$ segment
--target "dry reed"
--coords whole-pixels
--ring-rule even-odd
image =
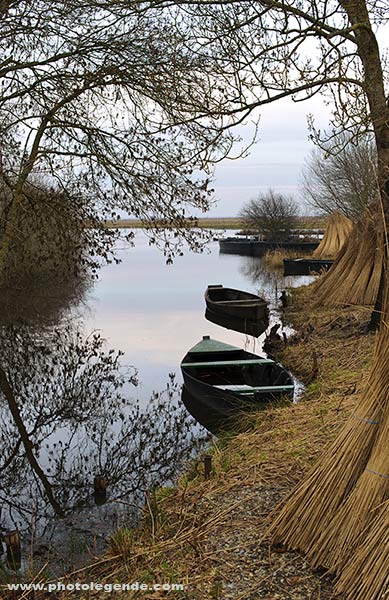
[[[324,236],[319,245],[313,253],[313,257],[317,259],[335,259],[347,240],[353,228],[353,222],[339,212],[335,212],[330,215]]]
[[[389,343],[386,327],[382,327],[378,335],[372,367],[364,394],[359,405],[341,433],[307,477],[287,499],[281,511],[270,528],[271,536],[276,543],[281,543],[288,548],[299,549],[315,557],[315,563],[321,562],[318,544],[322,544],[332,535],[338,535],[339,530],[331,530],[331,523],[336,517],[341,507],[358,482],[366,467],[376,440],[380,423],[385,413],[389,388],[389,370],[387,366]]]
[[[272,250],[266,252],[263,257],[263,262],[266,267],[274,269],[284,269],[284,258],[293,259],[297,258],[301,258],[310,256],[309,254],[305,254],[302,256],[301,252],[291,250],[282,249]]]
[[[371,399],[364,407],[360,407],[350,420],[335,442],[331,446],[324,457],[306,478],[288,498],[280,513],[275,519],[269,530],[273,541],[291,549],[297,549],[308,552],[313,550],[321,537],[326,531],[330,522],[358,480],[367,463],[375,440],[377,423],[381,416],[381,408],[375,405],[375,401]]]
[[[319,279],[314,287],[314,306],[352,305],[373,305],[377,298],[383,262],[383,237],[378,231],[376,214],[367,210],[362,217],[355,225],[348,239],[331,269]]]
[[[384,534],[383,523],[387,518],[387,511],[379,512],[380,518],[376,517],[378,509],[389,499],[389,456],[387,451],[389,435],[389,286],[386,278],[384,301],[384,311],[380,329],[377,335],[374,358],[368,381],[359,407],[328,452],[308,476],[289,497],[270,529],[273,540],[287,547],[303,550],[311,560],[313,566],[323,566],[341,576],[338,589],[347,592],[347,585],[352,579],[354,590],[365,590],[358,597],[367,600],[374,600],[382,597],[383,590],[387,587],[388,553],[384,551],[377,556],[374,572],[361,576],[361,569],[355,566],[354,556],[365,557],[368,551],[366,547],[366,531],[368,535],[370,551],[381,541]],[[370,583],[366,587],[366,577]]]
[[[301,378],[312,371],[311,347],[318,350],[323,374],[304,393],[305,400],[288,408],[269,407],[257,414],[250,413],[246,420],[252,424],[246,432],[213,443],[213,472],[210,479],[204,479],[203,460],[192,463],[176,489],[158,489],[152,499],[152,511],[145,510],[145,518],[135,536],[123,533],[110,548],[119,555],[107,557],[68,575],[66,581],[98,581],[102,583],[116,581],[132,581],[185,582],[192,600],[208,598],[290,597],[324,600],[329,598],[329,581],[311,573],[305,561],[301,557],[272,552],[267,543],[262,543],[268,513],[286,492],[318,457],[324,447],[339,431],[355,401],[355,394],[361,394],[371,356],[373,336],[364,336],[368,313],[362,309],[322,310],[312,313],[307,305],[309,294],[304,288],[293,294],[293,300],[285,310],[297,330],[307,326],[307,317],[312,327],[308,336],[297,336],[282,350],[282,361]],[[171,591],[169,598],[182,598],[182,592]],[[59,595],[64,600],[74,598],[70,591]],[[101,592],[90,592],[90,598],[101,597]],[[232,581],[236,590],[228,588]],[[285,592],[285,580],[289,588]]]
[[[387,451],[388,447],[389,431],[389,337],[386,323],[384,321],[378,338],[376,356],[372,371],[371,381],[365,392],[365,396],[369,395],[374,399],[382,414],[381,423],[377,425],[378,431],[370,458],[356,485],[327,528],[323,531],[320,539],[310,553],[311,560],[314,566],[323,566],[339,573],[358,547],[364,533],[376,513],[377,507],[389,498],[389,455]]]
[[[389,587],[389,569],[387,563],[387,556],[389,544],[389,499],[379,509],[369,528],[363,534],[363,538],[357,551],[347,563],[335,587],[335,594],[342,594],[346,600],[379,600],[388,595]],[[356,573],[360,574],[357,578]]]

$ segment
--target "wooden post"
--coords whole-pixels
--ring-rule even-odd
[[[204,475],[205,479],[209,479],[212,469],[212,456],[210,455],[205,455],[204,458]]]
[[[5,543],[6,547],[7,559],[7,564],[10,569],[15,570],[20,569],[21,565],[21,549],[19,529],[18,531],[17,529],[3,534],[3,539]]]

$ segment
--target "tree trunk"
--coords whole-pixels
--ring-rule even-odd
[[[388,258],[387,234],[389,223],[389,107],[386,99],[383,74],[378,43],[372,28],[366,3],[361,0],[339,0],[347,14],[353,27],[358,47],[358,53],[364,67],[365,89],[368,100],[374,132],[378,158],[377,175],[381,198],[381,203],[377,211],[377,219],[378,237],[382,235],[384,242],[383,265],[380,284],[375,306],[372,316],[370,325],[375,328],[380,324],[382,310],[382,298],[387,276]]]

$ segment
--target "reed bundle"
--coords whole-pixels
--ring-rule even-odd
[[[378,428],[387,407],[389,386],[389,371],[388,366],[389,337],[384,322],[377,337],[372,367],[364,394],[359,405],[336,440],[328,449],[324,456],[307,477],[289,497],[270,530],[276,542],[281,542],[287,547],[300,549],[306,552],[314,551],[319,540],[328,533],[328,528],[344,501],[353,489],[366,467],[376,440]]]
[[[370,457],[366,466],[350,494],[341,507],[337,512],[326,530],[322,532],[317,544],[310,553],[310,557],[314,566],[324,566],[334,572],[340,572],[350,557],[358,547],[376,513],[378,507],[389,498],[389,455],[388,451],[389,433],[389,337],[388,324],[383,322],[381,331],[378,337],[376,360],[373,366],[370,384],[365,391],[365,396],[370,394],[380,408],[382,417],[377,426],[378,431]]]
[[[388,595],[389,587],[388,549],[389,545],[389,501],[386,501],[379,509],[369,528],[364,533],[363,538],[357,551],[347,563],[335,587],[335,594],[341,593],[346,600],[378,600]]]
[[[364,400],[352,416],[334,443],[329,447],[320,461],[286,500],[280,512],[271,525],[269,531],[274,543],[281,544],[286,548],[300,550],[307,553],[314,551],[318,542],[326,533],[331,522],[344,501],[352,490],[365,468],[371,453],[377,433],[377,424],[382,415],[382,407],[376,404],[375,398],[369,395]]]
[[[317,259],[335,259],[347,240],[353,228],[353,222],[345,216],[339,212],[335,212],[330,215],[324,235],[319,245],[313,253],[313,257]]]
[[[360,404],[333,445],[307,477],[287,499],[280,513],[270,528],[270,533],[274,541],[288,548],[303,550],[315,566],[323,566],[342,576],[339,582],[339,590],[347,591],[347,582],[354,578],[353,586],[366,592],[358,597],[370,600],[381,598],[383,588],[387,585],[388,557],[387,549],[377,556],[375,569],[380,583],[373,582],[376,593],[367,588],[354,561],[356,555],[360,562],[366,554],[366,538],[370,539],[370,547],[381,542],[384,532],[382,520],[387,521],[387,510],[379,513],[381,517],[375,518],[380,508],[389,498],[389,458],[388,454],[389,422],[389,287],[387,283],[384,300],[384,315],[377,338],[373,362],[368,381]],[[357,597],[349,595],[350,600]]]
[[[385,500],[389,499],[389,459],[388,455],[389,419],[387,418],[386,423],[376,441],[369,461],[353,490],[330,524],[328,531],[323,532],[314,551],[310,553],[313,566],[324,566],[333,572],[340,573],[351,557],[355,555],[363,539],[370,527],[378,508]],[[388,571],[389,564],[388,549],[380,561],[385,563]]]
[[[383,262],[383,237],[378,228],[376,215],[368,209],[362,217],[354,226],[347,241],[344,245],[331,269],[319,279],[314,287],[315,306],[327,306],[352,304],[357,305],[371,305],[375,304],[378,292]]]

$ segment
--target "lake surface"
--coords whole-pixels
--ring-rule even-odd
[[[119,251],[122,263],[103,268],[99,280],[87,296],[84,323],[85,330],[98,329],[109,341],[111,346],[125,351],[126,360],[137,368],[140,381],[137,393],[143,399],[167,380],[168,373],[175,372],[180,377],[179,365],[186,352],[205,335],[259,352],[264,336],[258,340],[213,324],[205,319],[204,292],[208,284],[221,284],[259,294],[270,302],[273,307],[278,304],[278,297],[283,289],[306,284],[312,281],[312,277],[284,277],[275,272],[265,270],[259,258],[219,253],[218,241],[211,242],[203,254],[187,253],[182,257],[177,257],[172,265],[166,265],[162,253],[155,248],[149,246],[147,237],[138,230],[135,240],[135,247]]]
[[[149,488],[169,483],[206,439],[205,432],[186,412],[180,401],[181,375],[179,365],[185,353],[205,335],[261,354],[265,334],[258,339],[219,327],[205,319],[204,292],[208,284],[221,284],[257,293],[271,302],[272,322],[280,318],[277,309],[281,291],[287,287],[308,284],[313,277],[285,277],[265,268],[260,258],[220,254],[217,241],[211,242],[205,252],[197,254],[187,252],[168,266],[160,250],[150,247],[145,233],[136,230],[135,247],[117,248],[121,263],[102,268],[99,279],[87,290],[76,306],[66,309],[58,323],[44,326],[13,325],[2,327],[2,364],[10,383],[11,395],[1,406],[1,438],[3,461],[0,465],[1,531],[20,529],[23,547],[33,544],[37,556],[54,559],[64,569],[89,548],[99,552],[115,526],[134,520]],[[93,483],[96,477],[108,481],[108,493],[97,493]],[[13,402],[20,418],[17,424],[11,409]],[[24,451],[30,443],[33,451]]]

